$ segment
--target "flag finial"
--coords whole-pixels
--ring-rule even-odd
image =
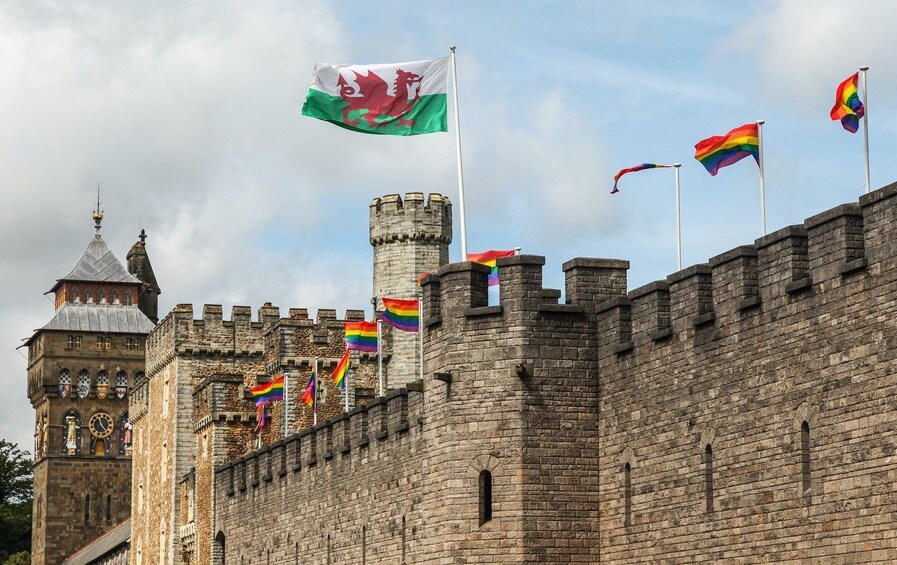
[[[104,212],[100,210],[101,201],[100,203],[100,184],[98,181],[97,192],[97,204],[96,208],[93,212],[92,216],[95,223],[96,236],[99,237],[101,227],[101,223],[104,216]]]

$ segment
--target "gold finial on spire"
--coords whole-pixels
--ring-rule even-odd
[[[97,196],[97,206],[92,215],[95,223],[96,237],[99,237],[101,227],[101,223],[104,216],[104,212],[100,210],[100,185],[98,181]]]

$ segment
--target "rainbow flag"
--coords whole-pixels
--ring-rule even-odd
[[[402,331],[411,332],[415,332],[419,331],[420,320],[419,303],[417,299],[408,300],[388,298],[381,298],[385,310],[380,315],[380,319],[394,327]]]
[[[614,186],[611,195],[619,192],[617,184],[619,179],[624,175],[633,172],[637,172],[642,170],[658,168],[669,168],[673,165],[664,165],[658,164],[644,163],[634,167],[622,169],[614,176]]]
[[[496,263],[497,258],[508,257],[515,255],[515,250],[490,250],[479,253],[469,253],[467,257],[468,261],[484,264],[492,268],[488,278],[488,286],[494,286],[499,284],[499,272]]]
[[[257,405],[264,404],[274,400],[283,400],[284,396],[284,376],[280,375],[268,383],[258,385],[250,389],[250,394]]]
[[[301,401],[311,408],[316,408],[316,400],[315,396],[316,388],[316,373],[314,370],[309,378],[309,379],[305,390],[301,398]]]
[[[350,366],[350,350],[347,349],[331,375],[334,382],[341,390],[345,391],[346,383],[345,378]]]
[[[698,142],[695,146],[696,151],[695,157],[707,170],[711,175],[715,176],[720,168],[731,165],[748,156],[753,156],[759,166],[759,133],[757,123],[739,126],[723,136],[714,136]]]
[[[378,348],[377,337],[377,323],[362,321],[356,322],[348,322],[344,323],[346,340],[348,349],[366,352],[377,352]]]
[[[865,109],[863,104],[858,95],[858,91],[857,87],[859,71],[840,83],[836,91],[836,97],[835,104],[830,113],[831,120],[840,120],[844,129],[852,133],[857,133],[859,125],[859,119],[863,118],[865,113]]]
[[[267,403],[257,403],[257,424],[254,429],[254,433],[258,434],[263,429],[267,422]]]

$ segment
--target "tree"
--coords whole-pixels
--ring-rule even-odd
[[[0,562],[6,561],[11,555],[30,550],[31,534],[32,489],[32,475],[33,465],[27,453],[19,449],[17,445],[0,439]],[[15,557],[21,560],[21,555]]]
[[[3,565],[31,565],[31,554],[27,551],[22,551],[13,555],[12,555],[5,561]]]

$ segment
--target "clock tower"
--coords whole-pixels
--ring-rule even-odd
[[[100,234],[103,215],[98,209],[93,212],[96,231],[79,261],[69,273],[56,281],[49,292],[55,296],[55,315],[28,339],[28,396],[35,410],[34,447],[35,452],[32,563],[36,565],[57,565],[84,545],[130,517],[132,435],[128,417],[128,392],[144,377],[145,339],[154,324],[140,306],[151,301],[153,309],[159,291],[147,257],[141,264],[141,273],[129,272],[111,252]],[[144,233],[136,245],[145,258]]]

